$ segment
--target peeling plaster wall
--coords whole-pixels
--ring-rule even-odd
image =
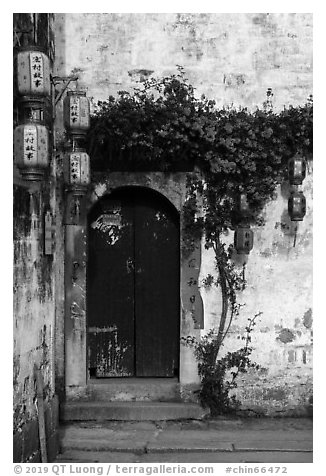
[[[312,92],[312,13],[244,13],[238,14],[218,13],[164,14],[152,13],[73,13],[69,14],[56,14],[57,30],[56,51],[62,50],[62,58],[57,63],[63,74],[77,73],[80,79],[79,86],[88,88],[88,94],[94,101],[107,99],[110,94],[115,95],[118,90],[129,90],[151,74],[159,76],[175,73],[177,64],[183,66],[190,81],[197,89],[198,95],[203,94],[215,99],[219,106],[232,104],[250,107],[261,105],[266,98],[266,91],[270,86],[274,92],[274,105],[277,109],[290,104],[302,104]]]
[[[60,253],[64,243],[61,239],[62,203],[59,198],[61,192],[56,180],[56,174],[60,172],[60,167],[50,149],[50,169],[43,182],[36,183],[26,182],[14,166],[13,220],[13,347],[13,462],[41,462],[38,422],[38,409],[36,375],[35,369],[40,370],[43,382],[44,410],[48,461],[53,460],[58,449],[57,433],[58,419],[58,400],[56,394],[55,372],[56,368],[56,350],[58,331],[57,322],[63,295],[60,291],[63,287],[63,262]],[[53,40],[53,14],[14,14],[14,45],[19,46],[21,39],[21,30],[29,31],[29,42],[35,41],[33,35],[37,31],[39,45],[45,48],[49,57],[53,58],[54,51]],[[54,234],[56,238],[51,255],[44,255],[44,216],[46,211],[50,211],[54,219]],[[14,111],[17,112],[18,103],[14,101]]]
[[[38,214],[38,210],[32,211],[33,204],[39,197],[34,196],[30,197],[29,192],[15,186],[14,197],[15,208],[14,213],[14,228],[15,232],[14,243],[14,338],[14,400],[16,420],[15,424],[19,427],[28,416],[36,413],[33,399],[35,395],[34,389],[33,370],[34,362],[44,366],[46,373],[46,383],[51,389],[51,381],[49,364],[48,345],[53,337],[53,319],[48,319],[47,316],[51,317],[51,305],[53,293],[51,274],[52,266],[48,259],[42,257],[40,250],[41,249]]]
[[[258,413],[283,414],[309,414],[312,401],[312,281],[312,175],[311,168],[303,185],[303,190],[307,200],[307,213],[295,232],[295,224],[289,220],[287,212],[287,199],[289,194],[287,183],[279,187],[277,200],[270,202],[264,210],[265,226],[254,229],[254,247],[248,258],[245,273],[247,288],[239,295],[239,302],[245,305],[240,312],[240,316],[236,318],[225,341],[224,352],[236,350],[243,344],[237,336],[244,336],[247,319],[259,311],[263,313],[251,335],[253,348],[252,359],[262,367],[259,371],[252,371],[240,380],[236,394],[246,408]],[[220,299],[219,292],[213,289],[207,291],[202,287],[202,292],[205,308],[205,331],[215,326],[219,311],[218,303]],[[203,265],[201,271],[201,277],[214,272],[214,257],[206,251],[203,255]],[[233,240],[233,232],[225,239],[227,243]]]
[[[63,337],[63,331],[60,332],[60,317],[63,313],[63,275],[64,277],[62,250],[64,242],[62,238],[62,202],[59,191],[54,185],[54,171],[60,169],[53,156],[50,177],[42,184],[35,185],[22,184],[14,178],[14,203],[13,211],[14,249],[13,278],[13,312],[14,316],[13,343],[13,400],[14,462],[40,462],[40,447],[38,429],[36,376],[35,367],[41,370],[44,388],[45,423],[48,457],[50,461],[55,457],[58,449],[57,433],[58,419],[58,408],[56,372],[64,355],[56,352]],[[50,209],[55,219],[54,231],[55,241],[52,255],[44,255],[44,212]]]
[[[35,367],[41,370],[44,386],[45,407],[50,413],[57,404],[54,398],[55,391],[54,374],[55,309],[54,300],[54,268],[53,256],[45,256],[43,242],[43,215],[44,205],[48,206],[51,202],[48,191],[37,190],[32,191],[20,186],[14,186],[14,315],[13,350],[14,364],[13,368],[14,442],[14,460],[18,462],[34,457],[38,450],[39,442],[37,431],[37,395]],[[56,425],[49,416],[47,423],[48,437]]]
[[[219,107],[232,104],[253,108],[261,105],[266,98],[266,89],[272,87],[274,111],[281,110],[283,106],[303,104],[312,92],[312,13],[264,13],[220,14],[216,13],[168,14],[94,14],[74,13],[70,14],[56,14],[56,51],[57,59],[54,73],[64,75],[75,73],[79,76],[78,86],[86,89],[94,104],[121,90],[130,90],[150,75],[159,76],[175,73],[177,64],[182,65],[190,81],[195,87],[198,95],[204,94],[215,99]],[[307,215],[300,224],[294,246],[294,228],[287,216],[288,187],[283,183],[276,200],[267,205],[265,211],[266,225],[255,230],[255,243],[246,270],[248,285],[240,298],[246,305],[233,325],[224,350],[236,350],[239,346],[238,336],[243,332],[247,317],[258,311],[264,312],[252,335],[253,357],[262,367],[261,372],[247,376],[236,391],[244,406],[265,413],[287,413],[305,411],[311,402],[312,372],[312,313],[311,309],[312,283],[312,171],[303,184],[307,202]],[[218,291],[202,289],[205,311],[205,331],[217,324],[221,303]],[[201,277],[212,271],[213,256],[203,249]],[[188,369],[186,379],[195,381],[195,362]],[[225,239],[232,241],[233,232]]]

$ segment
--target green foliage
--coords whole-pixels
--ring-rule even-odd
[[[195,356],[198,362],[198,368],[201,379],[201,387],[198,392],[200,402],[204,408],[209,408],[212,416],[229,413],[233,413],[240,407],[240,402],[236,399],[235,395],[229,394],[237,387],[237,383],[236,379],[238,375],[247,373],[249,369],[258,370],[260,366],[250,360],[250,356],[252,352],[251,341],[251,333],[255,325],[255,320],[262,313],[258,313],[252,318],[248,319],[248,324],[245,330],[245,335],[240,338],[245,341],[244,346],[236,351],[227,353],[220,359],[216,360],[216,347],[218,340],[215,329],[211,330],[198,341],[194,337],[190,336],[182,339],[184,344],[193,348]]]

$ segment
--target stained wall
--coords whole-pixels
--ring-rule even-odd
[[[243,13],[239,14],[217,13],[168,14],[146,13],[96,13],[92,14],[75,13],[71,14],[56,15],[57,27],[56,43],[57,69],[68,74],[77,73],[80,79],[79,83],[88,89],[88,94],[94,101],[107,99],[110,94],[115,95],[118,90],[129,90],[151,74],[159,76],[175,73],[177,64],[183,66],[190,81],[196,88],[199,95],[204,94],[216,100],[219,106],[234,104],[250,107],[263,104],[267,87],[274,90],[274,107],[279,110],[285,105],[301,105],[312,92],[312,13]]]
[[[245,342],[239,338],[246,336],[245,327],[248,323],[248,319],[261,312],[251,335],[252,361],[258,363],[260,368],[238,378],[238,388],[234,393],[241,401],[244,409],[249,409],[252,414],[265,414],[308,415],[312,410],[313,323],[312,304],[312,294],[313,290],[312,271],[313,248],[312,237],[313,224],[312,207],[312,164],[303,185],[303,190],[307,200],[307,213],[302,222],[295,223],[290,220],[287,211],[287,201],[289,194],[289,188],[286,182],[279,188],[277,200],[270,202],[264,209],[265,226],[254,228],[254,247],[246,261],[244,272],[247,282],[246,289],[239,294],[239,303],[243,304],[239,316],[235,318],[224,343],[223,352],[238,350]],[[201,287],[205,309],[205,322],[206,330],[215,327],[219,314],[220,295],[218,290]],[[201,275],[202,280],[208,273],[214,273],[214,256],[207,252],[203,256]],[[233,242],[233,231],[224,238],[226,243]],[[237,260],[241,272],[243,260]]]
[[[56,51],[55,74],[78,74],[78,87],[85,88],[93,104],[111,95],[116,96],[119,90],[131,90],[151,75],[160,76],[176,73],[176,65],[182,65],[197,93],[216,100],[217,106],[240,105],[252,109],[264,103],[267,89],[272,87],[274,112],[286,106],[303,104],[312,92],[312,15],[308,13],[175,14],[94,14],[75,13],[71,14],[56,14]],[[308,411],[311,403],[312,381],[312,173],[311,167],[303,188],[307,199],[307,215],[296,232],[286,213],[289,189],[285,183],[279,190],[277,199],[266,206],[265,213],[266,225],[255,230],[255,243],[246,268],[247,288],[239,298],[246,305],[233,325],[224,350],[238,349],[248,317],[260,310],[263,314],[252,335],[253,357],[261,366],[259,373],[247,375],[236,392],[244,405],[259,413],[291,413]],[[206,291],[203,286],[201,290],[205,309],[205,331],[218,324],[220,302],[219,290]],[[213,270],[213,256],[203,250],[201,278]],[[186,378],[195,380],[195,363]],[[232,241],[232,231],[226,240]]]
[[[37,371],[41,372],[41,379],[43,383],[43,394],[46,417],[46,429],[48,440],[49,457],[55,455],[57,444],[55,431],[58,424],[58,403],[55,382],[55,357],[56,319],[55,298],[56,290],[55,271],[56,261],[53,255],[44,255],[44,213],[54,207],[54,196],[41,186],[31,187],[25,184],[21,186],[20,178],[14,180],[14,261],[13,277],[14,289],[13,299],[14,325],[13,334],[13,408],[14,462],[40,461],[40,450],[38,426],[38,402]]]
[[[60,312],[60,299],[56,298],[60,292],[60,278],[63,284],[63,260],[57,259],[61,244],[60,239],[60,188],[55,180],[58,167],[55,156],[49,148],[50,166],[43,182],[33,183],[25,180],[14,165],[13,187],[13,433],[13,462],[37,462],[41,460],[38,422],[39,394],[43,392],[48,459],[54,458],[58,445],[56,429],[58,425],[58,408],[57,387],[55,379],[57,334],[57,316]],[[32,44],[38,37],[37,44],[45,49],[49,57],[53,60],[54,50],[52,31],[54,17],[50,14],[28,14],[14,14],[14,47],[19,48],[27,39],[27,44]],[[44,220],[46,212],[51,212],[53,219],[53,237],[53,253],[45,254],[44,229]],[[18,98],[14,90],[14,126],[18,125]],[[37,372],[40,372],[43,389],[37,387]],[[23,39],[23,31],[28,32],[28,38]]]

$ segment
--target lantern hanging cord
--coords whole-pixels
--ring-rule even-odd
[[[51,74],[51,81],[54,86],[55,86],[61,82],[65,83],[64,86],[60,92],[58,97],[55,101],[55,106],[57,105],[60,100],[67,89],[69,85],[72,81],[78,81],[79,77],[77,76],[69,76],[65,77],[53,76]]]
[[[296,223],[294,233],[294,238],[293,247],[297,246],[296,245],[297,235],[298,226],[298,223]]]
[[[25,41],[25,37],[27,40],[27,35],[33,32],[33,28],[25,29],[14,28],[13,32],[14,38],[14,47],[18,46],[19,47],[23,46]]]
[[[246,263],[243,263],[242,272],[243,285],[243,289],[245,289],[245,275]]]

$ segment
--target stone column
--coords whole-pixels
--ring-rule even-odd
[[[78,196],[74,196],[73,193],[68,193],[66,198],[65,243],[65,351],[66,373],[65,377],[66,385],[66,394],[68,398],[75,396],[86,391],[87,378],[86,339],[86,288],[87,236],[86,222],[85,197]]]

